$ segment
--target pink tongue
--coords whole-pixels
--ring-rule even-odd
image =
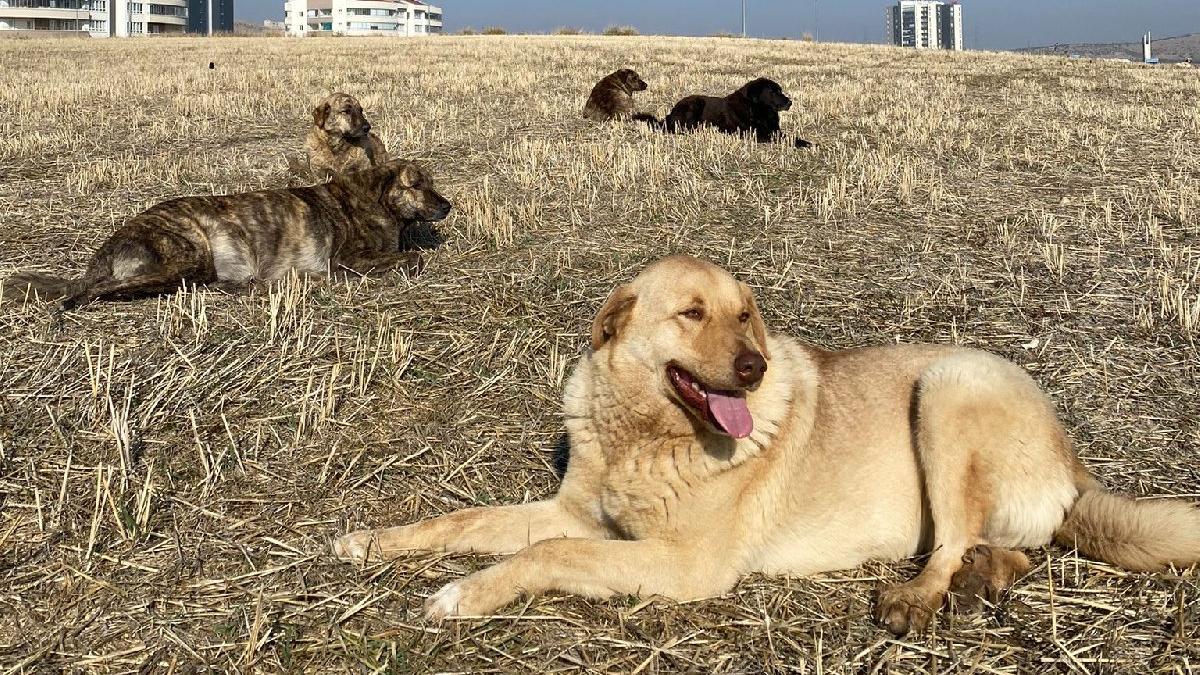
[[[750,436],[753,430],[753,420],[744,397],[731,396],[714,391],[709,391],[707,397],[709,412],[715,420],[727,434],[735,438],[740,439]]]

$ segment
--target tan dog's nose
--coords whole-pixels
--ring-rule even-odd
[[[768,367],[765,358],[759,353],[755,351],[744,351],[735,358],[734,365],[738,378],[745,386],[753,386],[761,381]]]

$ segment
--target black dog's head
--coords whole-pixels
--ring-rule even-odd
[[[636,72],[631,69],[620,69],[614,73],[624,88],[631,92],[636,91],[643,91],[647,89],[648,85]]]
[[[758,78],[746,84],[739,92],[747,97],[752,103],[766,107],[776,111],[784,111],[790,109],[792,101],[783,91],[782,87],[776,82],[767,78]]]

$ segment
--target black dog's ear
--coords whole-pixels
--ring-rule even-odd
[[[767,80],[764,78],[760,78],[749,82],[746,86],[746,92],[749,97],[756,100],[760,99],[769,90],[771,81]]]
[[[331,109],[330,104],[326,101],[314,108],[312,112],[315,125],[322,128],[327,120]]]

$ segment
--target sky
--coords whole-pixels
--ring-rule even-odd
[[[1008,49],[1071,42],[1136,42],[1147,29],[1162,37],[1200,32],[1200,0],[963,0],[964,30],[967,49]],[[433,2],[444,9],[446,32],[456,32],[465,27],[502,26],[513,32],[549,32],[560,26],[580,27],[595,33],[613,24],[633,25],[646,34],[707,35],[721,31],[741,32],[741,2],[737,0],[445,0]],[[856,42],[883,42],[887,0],[747,0],[748,33],[757,37],[798,37],[810,32],[823,41]],[[281,19],[283,0],[235,0],[236,18],[257,23],[264,19]]]

